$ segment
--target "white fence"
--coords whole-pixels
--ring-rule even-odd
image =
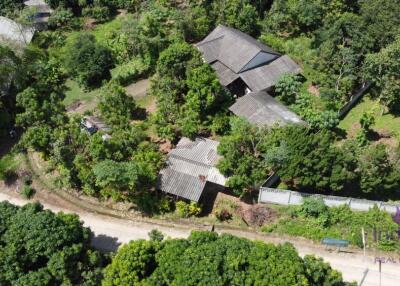
[[[378,201],[350,198],[348,197],[330,196],[314,194],[310,194],[286,190],[262,187],[260,189],[258,201],[260,203],[271,203],[285,205],[300,205],[304,197],[319,197],[323,199],[326,205],[331,207],[336,206],[347,204],[353,210],[362,211],[366,211],[373,207],[376,204],[379,208],[388,212],[389,213],[396,213],[398,207],[400,207],[400,201],[398,204],[394,204]]]

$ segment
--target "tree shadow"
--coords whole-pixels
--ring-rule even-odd
[[[91,243],[93,247],[103,252],[116,252],[121,244],[122,243],[118,242],[118,237],[111,237],[103,234],[95,235],[92,232],[92,236]]]
[[[136,107],[138,108],[136,109],[133,117],[134,120],[146,120],[148,116],[148,113],[145,108],[140,107]]]

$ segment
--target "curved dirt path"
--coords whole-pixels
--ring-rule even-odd
[[[149,230],[157,229],[164,233],[167,237],[176,238],[180,238],[187,237],[192,229],[201,229],[201,227],[178,225],[161,225],[141,221],[141,222],[111,217],[99,214],[91,213],[74,208],[73,211],[60,206],[56,203],[49,204],[44,201],[41,201],[45,208],[57,212],[61,211],[69,213],[78,213],[85,226],[90,227],[94,234],[93,240],[93,244],[96,248],[109,251],[114,250],[122,243],[137,239],[147,239]],[[223,233],[230,233],[239,236],[274,243],[290,242],[295,246],[301,255],[312,254],[321,257],[326,261],[330,263],[332,267],[342,272],[343,276],[346,281],[357,281],[358,285],[369,286],[380,286],[379,279],[378,265],[375,261],[376,257],[370,256],[364,257],[361,253],[357,252],[348,253],[344,252],[339,253],[329,252],[319,245],[314,245],[308,241],[293,238],[289,239],[263,235],[246,231],[228,229],[222,230],[217,228],[216,231]],[[382,267],[381,286],[396,286],[400,285],[400,256],[395,257],[393,256],[391,261],[387,261]],[[17,205],[23,205],[28,202],[14,193],[0,190],[0,201],[8,201]]]

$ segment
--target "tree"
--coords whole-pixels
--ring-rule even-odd
[[[383,0],[379,1],[369,0],[359,0],[360,9],[360,13],[365,23],[366,31],[373,40],[374,42],[374,50],[378,51],[383,48],[392,43],[399,34],[400,36],[400,20],[398,16],[400,13],[400,2],[397,0]]]
[[[135,112],[138,108],[134,99],[126,94],[125,89],[121,86],[113,82],[111,82],[104,87],[101,91],[100,96],[100,100],[98,104],[98,107],[103,118],[112,126],[118,127],[116,126],[122,127],[130,124],[130,120],[132,120]]]
[[[265,143],[265,148],[268,148],[280,146],[284,146],[288,155],[286,161],[283,161],[278,164],[270,164],[274,170],[288,186],[303,190],[323,192],[329,190],[339,191],[343,190],[344,186],[352,180],[352,175],[354,171],[354,165],[346,163],[343,153],[336,147],[332,145],[334,138],[333,132],[325,131],[321,131],[317,133],[310,132],[307,128],[299,126],[290,126],[276,130],[274,135],[266,145]]]
[[[397,190],[400,184],[400,177],[397,169],[390,160],[385,145],[381,144],[369,146],[360,157],[359,161],[360,183],[360,187],[362,192],[380,197],[390,195],[390,192]]]
[[[321,260],[308,256],[303,260],[297,253],[294,247],[290,243],[277,246],[260,242],[255,242],[225,234],[221,235],[211,232],[192,232],[188,239],[168,239],[161,242],[157,241],[151,241],[147,242],[142,240],[131,242],[119,250],[112,263],[106,268],[103,286],[136,285],[215,285],[219,286],[226,285],[266,285],[275,286],[286,285],[345,286],[340,273],[331,269],[329,265]]]
[[[221,0],[214,2],[214,8],[217,20],[217,23],[223,24],[237,29],[245,33],[249,34],[253,36],[258,36],[259,32],[258,22],[257,24],[258,15],[255,7],[251,5],[248,0]]]
[[[66,45],[65,49],[65,67],[71,75],[77,78],[80,84],[87,88],[91,88],[100,84],[102,80],[110,77],[110,70],[113,66],[114,62],[110,50],[97,43],[95,38],[93,35],[85,33],[79,33],[71,42]]]
[[[103,259],[101,255],[90,248],[90,230],[83,227],[77,216],[63,213],[56,214],[44,209],[40,204],[29,204],[22,207],[16,207],[4,202],[0,204],[0,219],[2,226],[0,233],[0,285],[47,285],[51,284],[60,285],[93,285],[100,282],[101,274],[99,270],[103,267]]]
[[[381,104],[389,109],[389,111],[396,111],[400,110],[400,96],[398,95],[400,90],[400,36],[396,41],[381,50],[380,52],[367,55],[363,67],[365,79],[372,81],[375,86],[374,90],[375,90],[374,96],[378,98]]]
[[[247,191],[256,190],[267,177],[270,169],[263,158],[262,147],[268,134],[267,130],[254,126],[243,119],[239,118],[232,118],[231,123],[231,129],[230,133],[222,138],[218,147],[218,153],[224,157],[218,163],[217,167],[223,174],[229,177],[227,184],[237,195],[244,195]]]
[[[103,286],[111,286],[134,285],[141,285],[141,281],[152,273],[156,267],[155,256],[157,252],[157,245],[152,241],[139,240],[137,241],[133,241],[121,247],[109,266],[105,270],[104,279],[102,283]]]
[[[207,121],[208,117],[212,116],[222,109],[226,109],[232,100],[229,93],[222,87],[214,71],[207,63],[190,70],[187,75],[186,84],[188,91],[184,98],[185,102],[181,108],[181,112],[182,116],[179,120],[179,124],[183,135],[192,138],[197,134],[202,126]]]
[[[0,16],[6,16],[9,14],[15,13],[15,11],[16,11],[23,8],[24,6],[24,1],[22,0],[2,0],[0,3]]]
[[[353,89],[360,72],[357,68],[362,61],[364,56],[372,49],[372,40],[365,32],[365,24],[360,16],[353,13],[344,13],[339,16],[326,21],[324,25],[316,34],[314,44],[318,49],[318,58],[315,64],[316,68],[328,74],[326,81],[321,83],[328,87],[334,87],[338,91],[346,98]]]
[[[287,105],[290,105],[294,103],[296,99],[296,96],[299,91],[301,84],[301,83],[298,76],[294,74],[284,74],[279,80],[275,86],[275,93],[276,91],[278,97],[281,101]]]
[[[200,53],[194,48],[188,44],[183,42],[178,42],[170,46],[160,54],[156,69],[157,73],[151,87],[152,93],[156,96],[158,109],[154,118],[157,125],[157,131],[160,136],[172,139],[175,135],[177,128],[176,124],[180,115],[180,110],[179,106],[185,102],[185,95],[188,90],[186,82],[188,71],[202,64]],[[193,120],[197,119],[198,113],[188,114],[188,117],[182,122],[184,125],[187,119]],[[197,128],[186,126],[188,133],[193,133]],[[195,111],[195,99],[191,105]],[[190,120],[188,123],[191,124]]]

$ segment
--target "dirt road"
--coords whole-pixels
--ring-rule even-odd
[[[357,281],[358,285],[367,286],[396,286],[400,285],[400,257],[386,257],[385,262],[382,267],[381,285],[379,280],[378,264],[374,262],[376,258],[372,256],[365,257],[359,253],[333,253],[326,251],[320,245],[313,245],[305,241],[293,239],[288,240],[276,237],[271,237],[243,231],[228,230],[220,231],[217,229],[218,232],[227,232],[236,235],[252,239],[256,239],[274,243],[282,243],[287,241],[293,244],[297,249],[301,255],[312,254],[321,257],[326,261],[330,263],[332,267],[342,272],[343,276],[346,281]],[[115,250],[120,244],[136,239],[148,239],[147,233],[151,230],[156,228],[169,237],[175,238],[182,237],[187,237],[190,232],[194,228],[186,226],[174,226],[169,227],[165,226],[114,218],[82,211],[75,209],[74,212],[78,214],[84,223],[85,226],[90,227],[94,234],[93,245],[97,248],[104,250]],[[14,204],[18,205],[22,205],[28,202],[8,192],[0,192],[0,201],[9,201]],[[45,208],[58,212],[60,211],[71,212],[56,205],[50,205],[42,202]]]

